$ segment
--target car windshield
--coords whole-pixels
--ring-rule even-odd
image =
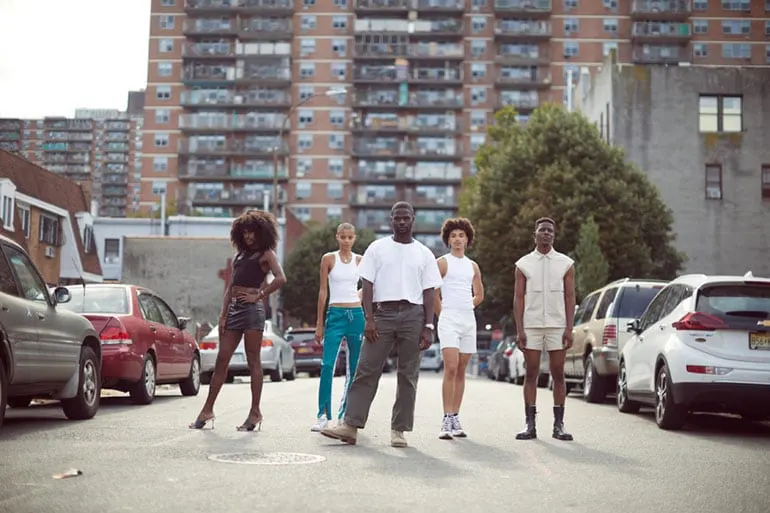
[[[130,313],[128,293],[127,289],[123,287],[94,287],[70,286],[68,289],[72,298],[69,302],[58,305],[59,308],[76,313],[118,314],[122,315]]]
[[[294,336],[293,337],[292,343],[297,343],[308,342],[314,340],[315,336],[315,331],[292,331],[286,334]]]
[[[614,310],[613,316],[618,318],[635,319],[640,318],[651,301],[660,291],[663,287],[663,285],[652,287],[636,287],[632,286],[624,288],[620,298],[616,301],[617,303]]]
[[[697,298],[696,311],[719,317],[725,320],[729,317],[738,317],[765,320],[770,318],[770,286],[764,285],[750,285],[737,284],[733,285],[719,285],[706,288],[701,290]]]

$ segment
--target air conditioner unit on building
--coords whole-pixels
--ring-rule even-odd
[[[55,247],[51,246],[46,246],[44,252],[45,256],[48,258],[54,258],[55,256]]]

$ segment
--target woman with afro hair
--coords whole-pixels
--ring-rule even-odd
[[[278,232],[275,218],[268,212],[252,209],[242,214],[232,222],[230,238],[237,253],[231,265],[230,281],[226,286],[218,327],[219,333],[219,349],[206,401],[198,417],[189,427],[193,429],[201,429],[210,421],[215,421],[214,403],[226,379],[230,360],[242,337],[251,379],[252,404],[245,422],[235,429],[239,431],[252,431],[263,422],[260,405],[263,382],[263,375],[260,354],[264,327],[266,318],[265,299],[284,285],[287,280],[275,252],[278,240]],[[268,284],[265,279],[270,271],[275,278]]]

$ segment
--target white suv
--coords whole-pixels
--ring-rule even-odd
[[[629,323],[628,329],[633,335],[622,350],[618,375],[617,406],[622,413],[636,413],[642,405],[654,406],[656,423],[662,429],[678,429],[684,426],[689,411],[736,413],[751,420],[761,420],[770,416],[770,279],[753,277],[750,273],[745,276],[684,275],[674,280],[659,293],[638,320]]]

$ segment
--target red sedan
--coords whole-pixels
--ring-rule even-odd
[[[117,284],[91,284],[84,286],[69,286],[72,300],[59,306],[84,316],[90,320],[101,339],[102,351],[102,387],[128,392],[136,404],[148,404],[153,401],[157,384],[179,384],[182,395],[193,396],[198,394],[200,386],[200,363],[199,348],[193,336],[184,330],[189,319],[177,316],[164,300],[151,290],[136,286]]]

